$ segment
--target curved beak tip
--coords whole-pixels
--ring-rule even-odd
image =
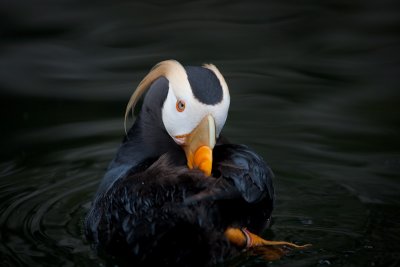
[[[213,158],[212,157],[212,149],[214,148],[216,136],[215,131],[215,122],[211,115],[209,115],[204,118],[194,130],[188,135],[186,144],[183,147],[185,151],[187,159],[187,164],[190,169],[196,168],[201,170],[205,175],[209,176],[211,175]]]
[[[211,175],[212,167],[212,150],[210,147],[206,146],[200,146],[196,151],[194,155],[193,162],[193,167],[196,168],[200,169],[205,175],[209,176]]]

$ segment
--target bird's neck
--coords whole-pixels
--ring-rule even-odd
[[[125,139],[121,146],[113,163],[114,167],[120,165],[129,165],[133,167],[147,160],[156,159],[167,152],[184,154],[183,150],[176,144],[166,131],[161,119],[155,114],[150,113],[144,108],[125,138]]]
[[[99,187],[98,194],[100,195],[107,191],[112,186],[114,182],[126,176],[128,173],[133,172],[141,171],[144,166],[152,163],[165,153],[172,153],[176,159],[176,164],[184,164],[183,158],[184,160],[184,152],[172,139],[159,123],[150,121],[151,117],[145,116],[139,116],[125,138],[118,151],[116,156],[111,163]]]
[[[169,135],[165,129],[162,119],[162,108],[168,93],[168,79],[161,77],[154,82],[144,98],[140,113],[135,122],[128,132],[118,151],[116,156],[109,166],[99,190],[100,193],[104,192],[117,180],[125,176],[131,171],[139,171],[141,166],[151,163],[162,155],[166,153],[172,154],[174,163],[178,165],[185,165],[185,156],[182,148],[177,145]]]

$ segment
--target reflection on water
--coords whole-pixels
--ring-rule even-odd
[[[259,1],[173,1],[168,5],[163,2],[99,1],[43,1],[39,3],[13,1],[0,4],[1,39],[0,72],[2,136],[0,158],[0,260],[4,266],[25,265],[98,265],[102,263],[82,238],[81,222],[105,169],[115,153],[123,134],[123,114],[126,103],[134,87],[151,66],[164,59],[175,58],[185,64],[215,63],[225,76],[230,87],[232,100],[230,113],[224,132],[232,141],[248,144],[264,156],[276,174],[277,201],[272,228],[265,233],[266,237],[315,244],[310,250],[293,254],[270,265],[281,266],[394,266],[400,264],[399,250],[400,232],[399,198],[400,146],[398,139],[400,129],[399,53],[398,13],[392,1],[333,2]],[[243,256],[228,263],[234,266],[255,266],[263,263],[259,258]]]

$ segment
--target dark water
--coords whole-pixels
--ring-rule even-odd
[[[179,1],[164,2],[49,0],[9,1],[2,0],[0,4],[0,85],[1,94],[0,207],[0,266],[96,266],[104,264],[83,240],[81,222],[107,165],[113,157],[123,135],[123,114],[128,98],[144,74],[156,63],[173,57],[186,65],[196,65],[210,61],[218,66],[228,82],[232,99],[230,113],[224,132],[234,142],[248,144],[262,154],[276,174],[277,203],[272,228],[265,233],[265,237],[313,244],[312,250],[295,252],[281,260],[268,264],[272,266],[400,266],[400,52],[400,16],[396,1]],[[230,262],[227,266],[258,266],[267,264],[258,258],[244,256]]]

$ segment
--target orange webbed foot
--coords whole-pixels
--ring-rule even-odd
[[[250,250],[256,254],[263,256],[267,260],[275,260],[279,259],[287,253],[288,249],[305,249],[311,246],[311,244],[301,245],[297,245],[293,243],[284,241],[274,241],[266,240],[257,235],[250,232],[245,228],[242,229],[230,227],[225,231],[225,235],[232,244],[236,246],[245,248]]]

